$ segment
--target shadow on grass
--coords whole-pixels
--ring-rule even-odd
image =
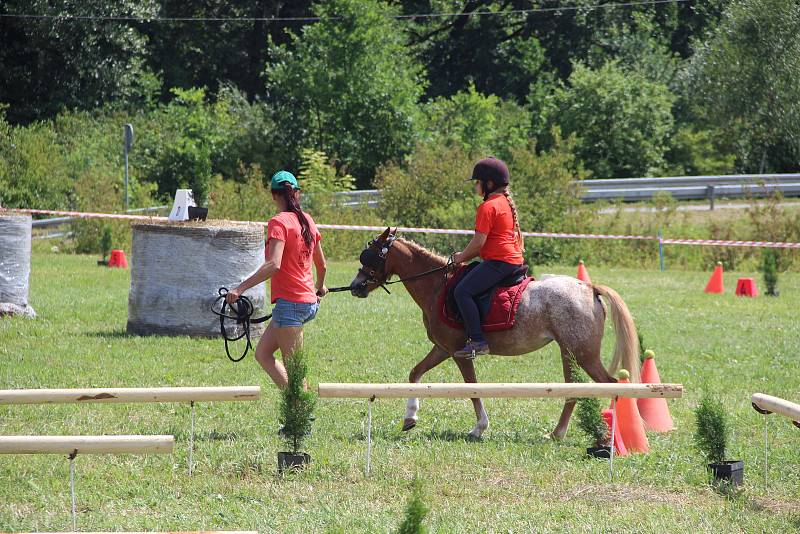
[[[195,442],[210,441],[233,441],[238,439],[240,435],[236,432],[220,432],[214,430],[210,431],[196,431],[194,437]],[[176,441],[188,441],[190,434],[189,430],[180,429],[176,429],[170,432],[174,436]]]
[[[111,331],[104,331],[86,332],[82,334],[87,337],[98,338],[109,338],[113,339],[130,338],[135,338],[140,336],[133,334],[129,334],[124,330],[115,330]]]

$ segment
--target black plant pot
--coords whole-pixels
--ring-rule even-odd
[[[611,453],[610,446],[602,446],[598,447],[590,447],[586,449],[587,455],[595,458],[610,459]]]
[[[725,461],[718,463],[714,463],[708,464],[708,469],[712,471],[714,480],[716,482],[728,482],[734,486],[740,486],[743,482],[743,461],[739,460],[735,460],[733,461]]]
[[[206,220],[208,212],[208,208],[202,207],[198,207],[188,206],[188,220]]]
[[[289,452],[278,452],[278,469],[279,473],[283,473],[286,469],[300,469],[306,464],[310,463],[311,459],[310,455],[306,453],[300,453],[296,454]]]

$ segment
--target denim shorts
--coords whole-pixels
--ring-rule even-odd
[[[278,297],[272,310],[272,321],[279,327],[300,327],[304,324],[314,319],[319,309],[319,303],[306,303],[294,302],[279,298]]]

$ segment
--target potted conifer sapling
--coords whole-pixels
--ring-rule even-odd
[[[763,253],[762,273],[766,287],[766,295],[771,296],[778,296],[777,285],[778,280],[777,267],[777,252],[772,249],[765,249]]]
[[[607,423],[603,418],[599,398],[581,398],[577,400],[576,413],[579,428],[592,440],[593,446],[586,448],[587,455],[597,458],[610,458],[611,451],[610,444],[610,434]],[[580,383],[588,382],[588,378],[573,358],[571,364],[571,377],[573,382]]]
[[[280,434],[292,450],[278,453],[278,468],[281,473],[286,469],[299,468],[311,461],[310,455],[302,451],[302,446],[306,438],[310,435],[316,398],[313,393],[305,389],[305,379],[307,371],[307,367],[302,350],[297,350],[289,357],[284,359],[289,384],[281,391],[280,412],[280,419],[283,426]]]
[[[729,483],[736,487],[743,483],[743,460],[725,460],[725,456],[729,437],[726,414],[723,405],[718,401],[705,394],[695,411],[696,421],[696,427],[694,439],[696,445],[705,456],[708,463],[708,468],[711,472],[715,483]]]

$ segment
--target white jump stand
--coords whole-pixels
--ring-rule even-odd
[[[171,221],[184,221],[188,220],[188,207],[196,207],[191,189],[178,189],[176,192],[173,207],[168,218]]]

